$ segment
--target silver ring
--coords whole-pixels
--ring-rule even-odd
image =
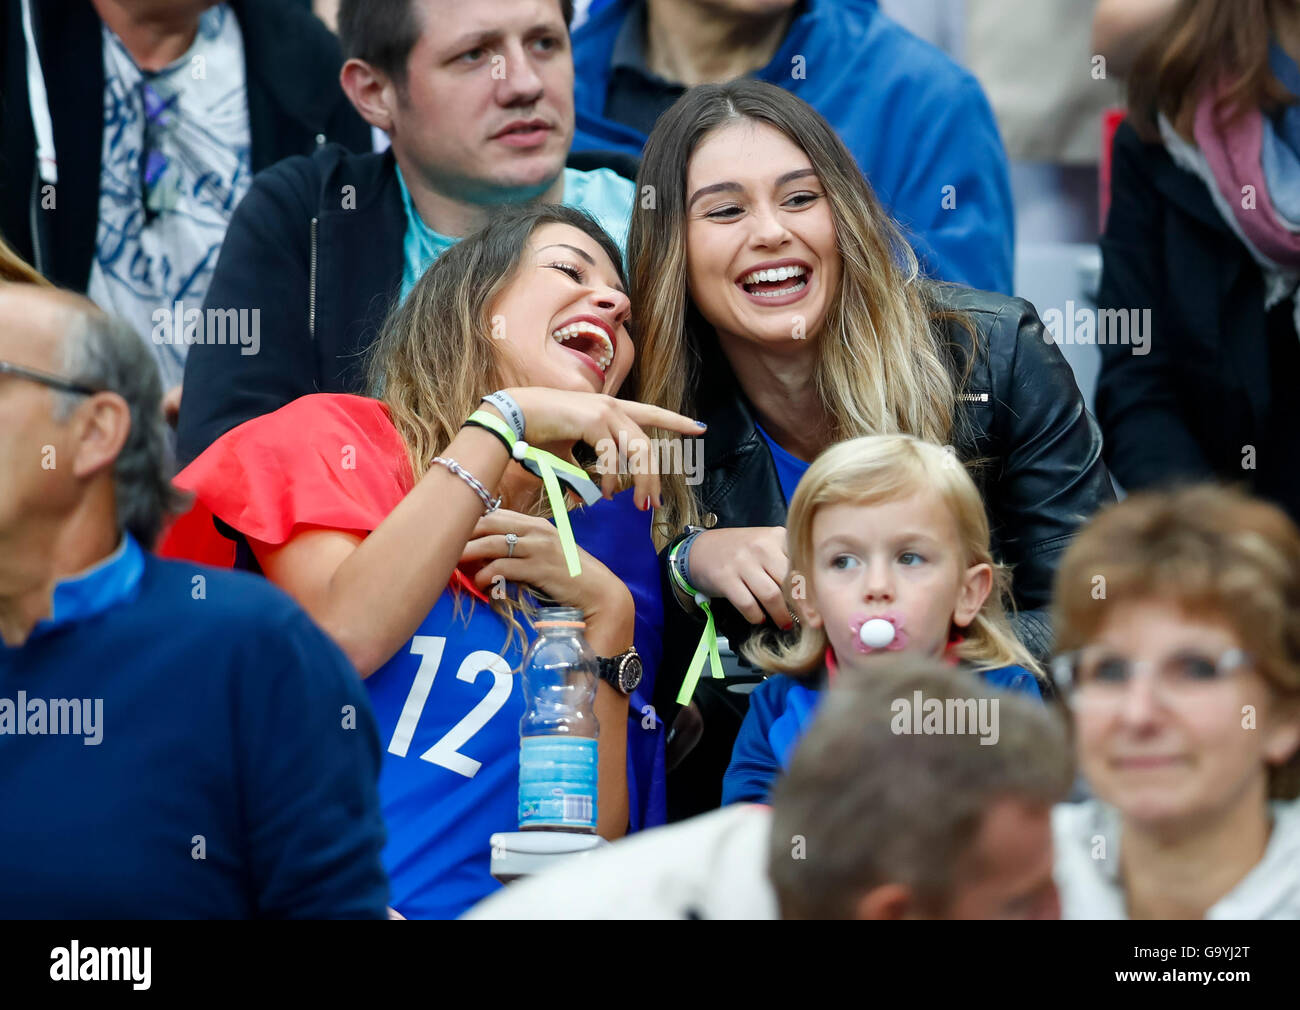
[[[518,535],[512,532],[506,534],[505,537],[508,549],[507,558],[513,557],[514,552],[519,539]]]

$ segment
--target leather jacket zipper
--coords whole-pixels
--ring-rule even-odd
[[[317,260],[317,246],[318,218],[312,217],[310,227],[310,254],[309,277],[309,334],[314,340],[315,334],[316,306]]]

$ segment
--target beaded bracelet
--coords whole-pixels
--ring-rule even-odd
[[[469,487],[477,494],[484,504],[485,514],[489,514],[498,508],[502,500],[500,496],[493,498],[487,488],[453,458],[435,457],[431,463],[446,467],[450,472],[466,482]]]

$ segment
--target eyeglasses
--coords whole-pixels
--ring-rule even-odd
[[[1104,647],[1090,647],[1057,656],[1052,663],[1054,676],[1067,701],[1073,704],[1116,704],[1122,701],[1134,681],[1140,678],[1150,678],[1165,700],[1175,703],[1192,700],[1213,690],[1252,664],[1252,658],[1241,649],[1231,648],[1216,657],[1192,650],[1179,652],[1155,662],[1135,662]]]
[[[9,374],[65,392],[81,395],[93,395],[103,390],[55,375],[0,360],[0,374]]]

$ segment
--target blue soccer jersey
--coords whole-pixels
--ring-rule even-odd
[[[378,789],[389,836],[383,859],[392,880],[392,906],[408,917],[454,917],[497,887],[489,875],[491,833],[516,829],[520,722],[524,705],[518,672],[527,644],[517,635],[507,650],[508,626],[488,605],[463,592],[458,601],[448,589],[404,646],[366,681],[384,752]],[[256,544],[283,545],[305,527],[365,533],[377,528],[409,491],[405,447],[382,402],[345,394],[312,394],[228,432],[177,477],[176,485],[195,494],[198,505],[169,532],[164,548],[170,555],[229,565],[234,549],[213,524],[216,518]],[[651,534],[651,514],[637,510],[631,490],[568,513],[577,542],[626,584],[636,606],[635,644],[643,659],[645,678],[630,700],[627,760],[629,831],[664,822],[664,727],[648,703],[662,650],[663,604],[659,569]]]
[[[519,671],[526,646],[516,633],[508,651],[503,648],[509,633],[505,622],[489,606],[462,593],[459,603],[447,589],[411,640],[366,681],[385,751],[378,789],[389,836],[383,859],[390,878],[393,907],[408,918],[448,918],[457,916],[500,886],[490,875],[490,834],[517,829],[520,720],[525,706]],[[630,563],[654,574],[653,593],[658,595],[658,578],[646,513],[635,511],[630,491],[570,514],[576,540],[628,582],[638,605],[637,643],[656,635],[661,613],[643,613],[645,578],[635,579],[626,570]],[[628,532],[622,540],[622,557],[601,557],[618,542],[620,528]],[[641,721],[629,722],[629,737],[635,739]]]
[[[392,906],[408,918],[452,918],[495,889],[489,870],[489,837],[493,832],[514,829],[517,799],[519,725],[524,709],[522,683],[517,673],[523,656],[518,634],[510,650],[502,652],[508,634],[505,622],[488,606],[463,594],[459,604],[447,589],[409,642],[366,681],[385,750],[379,784],[383,813],[389,835],[383,861],[390,878]]]

